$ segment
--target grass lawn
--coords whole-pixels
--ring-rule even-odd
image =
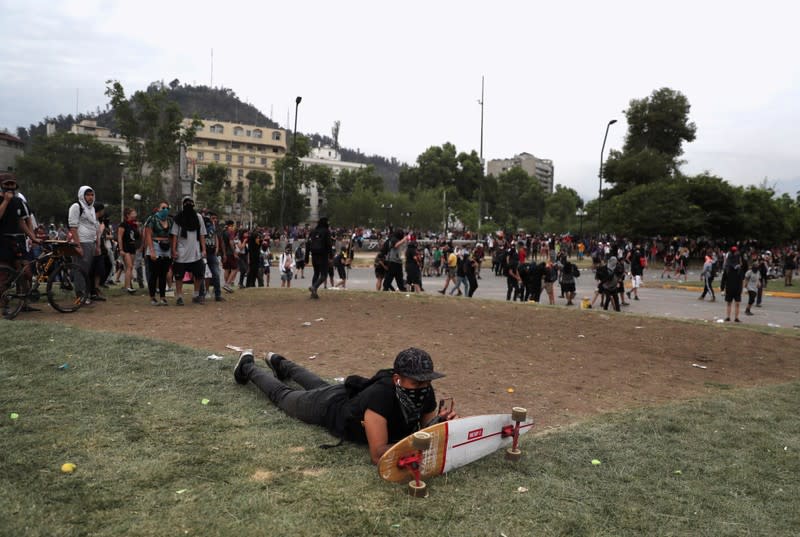
[[[430,498],[411,499],[402,486],[381,481],[362,446],[346,445],[325,451],[317,447],[332,440],[324,430],[299,423],[280,413],[251,386],[241,387],[232,381],[233,354],[220,361],[207,361],[208,352],[135,337],[93,333],[55,325],[16,321],[2,323],[0,331],[0,536],[320,535],[367,536],[579,535],[584,536],[701,535],[796,535],[800,524],[800,421],[797,416],[800,383],[740,391],[725,385],[712,385],[713,396],[695,401],[604,416],[543,435],[527,434],[520,445],[526,454],[519,463],[508,463],[501,452],[429,482]],[[73,474],[61,473],[60,466],[69,461],[77,466]]]

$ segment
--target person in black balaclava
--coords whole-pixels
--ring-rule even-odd
[[[422,349],[412,347],[399,352],[394,361],[393,368],[380,370],[371,378],[348,376],[344,383],[330,384],[301,366],[275,353],[267,353],[265,361],[272,374],[267,369],[256,367],[252,351],[243,351],[233,371],[235,382],[244,385],[251,381],[277,406],[290,416],[311,424],[323,426],[340,439],[368,445],[372,463],[377,464],[381,456],[395,443],[412,433],[429,425],[457,417],[452,407],[437,409],[436,398],[431,381],[445,376],[434,370],[432,357]]]
[[[307,262],[310,255],[314,273],[312,283],[309,288],[311,299],[319,299],[317,290],[325,281],[328,271],[328,257],[333,246],[333,242],[329,228],[328,220],[326,217],[322,217],[315,228],[310,234],[305,254]]]
[[[192,273],[194,284],[193,303],[205,304],[205,291],[204,284],[206,248],[205,238],[206,232],[205,224],[195,210],[193,199],[189,196],[184,196],[182,203],[182,209],[175,218],[170,232],[171,238],[171,252],[174,260],[173,269],[175,284],[176,305],[183,306],[182,281],[186,272]]]

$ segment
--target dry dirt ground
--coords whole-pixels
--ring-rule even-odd
[[[430,351],[437,369],[448,375],[434,384],[439,397],[453,396],[460,415],[505,412],[513,406],[526,406],[541,430],[570,424],[594,414],[703,396],[723,389],[783,383],[800,379],[800,337],[760,332],[744,326],[703,324],[621,314],[484,300],[351,291],[321,291],[322,300],[312,301],[304,289],[241,289],[220,303],[152,308],[146,296],[112,296],[108,302],[89,306],[74,314],[62,315],[44,306],[41,313],[23,314],[24,318],[69,324],[89,329],[130,334],[170,341],[223,355],[232,366],[237,353],[226,348],[226,344],[253,348],[258,356],[270,350],[278,352],[330,379],[354,373],[370,376],[378,368],[390,367],[397,351],[413,345]],[[153,322],[154,318],[168,318],[166,322]]]

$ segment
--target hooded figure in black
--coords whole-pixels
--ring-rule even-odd
[[[182,209],[176,216],[174,221],[181,227],[181,237],[186,238],[189,231],[199,232],[200,228],[200,221],[194,207],[194,202],[190,196],[184,196],[182,203]]]
[[[333,242],[329,228],[328,218],[322,217],[315,228],[310,234],[306,251],[306,259],[310,255],[314,273],[311,287],[309,289],[312,299],[319,299],[317,291],[320,286],[324,283],[327,276],[328,268],[328,257],[333,247]]]

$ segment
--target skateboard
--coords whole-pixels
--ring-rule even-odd
[[[522,454],[518,447],[519,436],[531,430],[534,425],[533,419],[527,419],[527,410],[516,406],[510,414],[481,415],[456,419],[432,425],[408,436],[394,445],[384,453],[378,463],[378,471],[381,478],[393,482],[402,482],[412,478],[408,485],[408,493],[416,497],[427,497],[427,488],[422,479],[443,474],[472,462],[507,446],[506,458],[517,461]]]

